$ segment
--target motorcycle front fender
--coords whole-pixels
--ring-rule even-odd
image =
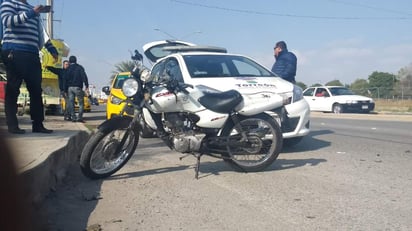
[[[144,122],[153,130],[157,130],[157,128],[156,124],[151,115],[149,110],[147,108],[143,108],[142,113]]]
[[[113,128],[113,127],[118,128],[127,128],[132,121],[133,118],[129,116],[116,116],[118,117],[113,117],[110,119],[105,121],[101,124],[98,127],[99,130],[106,132],[114,129]]]

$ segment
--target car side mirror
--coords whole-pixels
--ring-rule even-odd
[[[110,93],[110,87],[109,86],[105,86],[102,88],[102,92],[103,92],[107,95],[111,94]]]

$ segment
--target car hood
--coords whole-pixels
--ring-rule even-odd
[[[154,63],[158,60],[172,53],[172,51],[167,50],[163,49],[167,47],[180,46],[178,47],[185,46],[195,46],[195,44],[187,42],[175,40],[163,40],[159,41],[154,41],[143,45],[143,51],[145,55],[150,61]]]
[[[122,89],[113,88],[112,90],[111,88],[111,92],[110,95],[114,96],[120,99],[125,100],[127,97],[123,94]]]
[[[282,79],[278,77],[258,77],[260,78],[252,77],[232,77],[234,78],[227,77],[222,78],[193,78],[190,80],[190,84],[195,85],[204,85],[221,91],[225,91],[233,89],[238,91],[241,93],[252,93],[263,92],[284,93],[293,91],[293,84]]]
[[[225,48],[213,46],[201,46],[191,43],[183,41],[173,40],[164,40],[160,41],[156,41],[148,43],[143,46],[143,50],[145,55],[150,61],[154,63],[163,58],[173,53],[194,52],[211,52],[226,53],[227,51]]]

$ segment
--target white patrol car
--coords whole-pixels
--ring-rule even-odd
[[[292,146],[299,142],[303,137],[309,133],[310,117],[310,112],[308,103],[303,99],[302,90],[300,87],[282,79],[252,59],[241,55],[227,53],[226,49],[217,47],[205,46],[197,46],[191,43],[180,41],[173,41],[168,40],[149,43],[143,46],[144,53],[147,58],[154,63],[151,72],[151,77],[156,78],[168,77],[172,76],[187,84],[197,86],[201,85],[209,87],[219,91],[224,91],[233,89],[238,91],[243,94],[270,93],[276,93],[283,97],[284,105],[280,110],[284,110],[283,118],[274,118],[280,123],[283,134],[284,142],[285,146]],[[274,116],[278,114],[272,113]]]

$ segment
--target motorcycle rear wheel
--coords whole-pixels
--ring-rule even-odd
[[[86,144],[81,154],[80,163],[81,170],[84,175],[91,179],[99,179],[107,177],[113,174],[123,167],[126,164],[133,154],[137,146],[139,139],[138,129],[132,129],[128,130],[125,128],[112,126],[108,129],[99,129],[89,140]],[[122,138],[126,135],[124,145],[119,149],[119,148]],[[127,130],[129,134],[125,134]],[[115,151],[119,150],[119,153]]]
[[[273,118],[266,114],[261,114],[249,117],[239,117],[239,121],[243,131],[245,131],[248,141],[242,141],[242,137],[233,123],[225,127],[222,131],[222,136],[227,136],[228,140],[227,151],[225,161],[238,171],[251,172],[256,172],[264,170],[276,160],[282,148],[283,142],[282,132],[278,124],[273,119]]]

